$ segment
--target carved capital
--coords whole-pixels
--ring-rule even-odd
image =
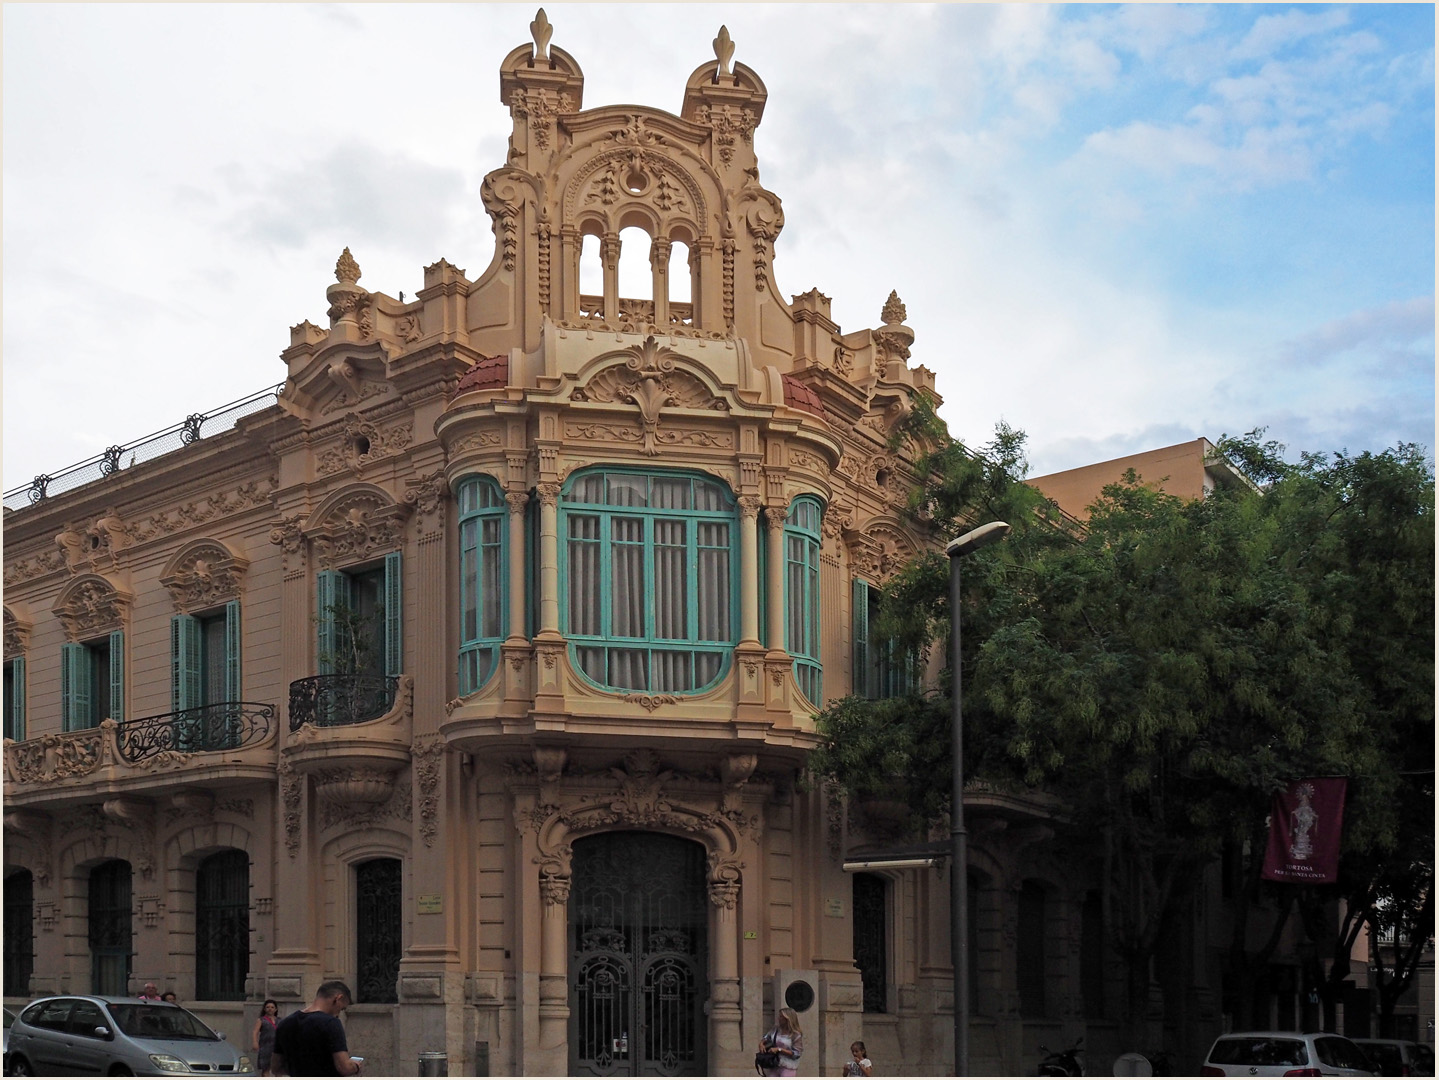
[[[509,492],[505,496],[509,514],[513,516],[522,516],[526,511],[531,498],[527,492]]]
[[[752,521],[757,518],[763,505],[762,501],[758,496],[750,495],[743,495],[738,498],[737,501],[743,520]]]

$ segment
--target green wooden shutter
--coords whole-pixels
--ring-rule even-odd
[[[116,630],[109,635],[110,687],[110,706],[111,718],[117,721],[123,721],[125,717],[124,632]]]
[[[317,573],[318,674],[333,674],[335,669],[339,644],[334,608],[348,601],[348,580],[342,573],[327,570]]]
[[[227,702],[237,702],[243,700],[241,665],[241,639],[240,602],[236,600],[228,603],[225,610],[225,693]]]
[[[402,557],[400,552],[393,552],[385,555],[384,570],[384,652],[385,674],[389,676],[398,676],[403,672]]]
[[[82,644],[68,643],[61,646],[61,691],[62,729],[66,731],[78,730],[92,726],[90,688],[92,676],[90,654]]]
[[[854,643],[853,656],[852,694],[867,698],[872,696],[869,680],[870,666],[869,613],[869,585],[861,579],[854,579],[852,591],[852,618]]]
[[[201,639],[201,625],[198,619],[192,616],[183,614],[173,616],[171,622],[171,659],[172,663],[171,710],[177,712],[197,708],[202,704]]]
[[[5,734],[17,741],[24,741],[26,725],[25,659],[21,656],[10,661],[11,673],[11,700],[5,703],[7,710],[8,729]]]

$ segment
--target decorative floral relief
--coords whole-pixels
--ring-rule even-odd
[[[413,424],[407,421],[384,430],[352,413],[346,419],[341,445],[321,454],[316,465],[316,475],[325,476],[348,469],[359,474],[370,463],[393,456],[410,445],[413,435]]]
[[[7,607],[3,613],[3,655],[7,660],[14,657],[23,656],[28,649],[31,627],[18,621]]]
[[[201,502],[194,502],[153,515],[143,524],[130,526],[130,535],[135,542],[144,542],[157,535],[166,534],[188,527],[201,525],[219,516],[225,516],[255,507],[268,506],[270,493],[277,484],[272,477],[264,487],[261,482],[253,481],[241,486],[233,493],[221,493],[210,496]]]
[[[388,392],[389,384],[384,382],[362,381],[355,390],[344,390],[337,398],[326,404],[321,411],[321,415],[329,415],[347,408],[352,408],[364,401]]]
[[[639,705],[652,712],[663,706],[677,704],[678,698],[673,695],[663,694],[656,695],[636,694],[626,694],[620,699],[627,703]]]
[[[237,598],[248,560],[239,558],[218,542],[213,542],[191,550],[159,580],[170,591],[176,605],[181,612],[203,610]]]
[[[114,585],[106,579],[95,576],[79,579],[63,590],[53,610],[63,626],[68,641],[80,641],[119,629],[123,626],[125,610],[131,598],[117,591]]]
[[[47,735],[17,743],[11,743],[5,747],[5,761],[10,780],[15,783],[52,783],[87,775],[113,759],[108,751],[112,743],[107,737],[115,722],[108,719],[99,727],[82,731]]]
[[[421,820],[420,833],[427,847],[433,847],[436,834],[436,820],[438,813],[438,788],[443,760],[448,745],[441,739],[432,739],[424,742],[416,742],[411,748],[412,759],[421,794],[419,807]]]

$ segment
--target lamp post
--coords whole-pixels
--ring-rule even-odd
[[[952,785],[951,808],[951,950],[954,975],[954,1044],[956,1076],[969,1076],[969,978],[967,867],[967,840],[962,802],[963,786],[962,662],[961,641],[961,577],[960,562],[963,557],[1004,537],[1012,528],[1005,522],[995,521],[971,530],[948,544],[946,550],[950,560],[950,597],[952,652]]]

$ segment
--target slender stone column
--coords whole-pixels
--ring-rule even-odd
[[[605,321],[613,325],[618,322],[619,309],[618,304],[618,266],[621,242],[617,234],[608,234],[601,238],[600,251],[603,269],[603,281]]]
[[[741,1028],[742,1015],[740,981],[738,975],[738,951],[737,910],[740,887],[737,868],[727,864],[717,868],[717,879],[710,882],[708,888],[711,905],[711,958],[710,1069],[714,1075],[735,1075],[743,1072],[745,1054]]]
[[[667,239],[657,237],[652,240],[650,259],[652,270],[654,316],[654,324],[662,333],[669,327],[669,282],[668,269],[672,243]]]
[[[525,514],[530,496],[525,492],[511,492],[506,494],[508,510],[509,545],[509,594],[510,598],[508,635],[510,639],[525,639],[524,575],[525,565]]]
[[[784,511],[782,507],[768,506],[765,512],[765,519],[768,531],[768,560],[767,569],[768,605],[767,648],[772,652],[783,651],[785,647],[784,573],[785,569],[784,550]]]
[[[738,501],[741,514],[740,527],[740,567],[741,597],[740,618],[741,644],[758,644],[758,601],[760,586],[758,571],[758,545],[757,520],[761,505],[758,496],[740,496]]]
[[[568,1070],[568,958],[566,945],[568,924],[567,904],[570,885],[569,876],[545,870],[540,873],[540,889],[542,901],[541,964],[539,1012],[539,1064],[541,1073],[548,1075],[565,1075]]]
[[[558,635],[559,630],[558,523],[558,498],[560,487],[559,483],[540,483],[537,487],[541,505],[540,556],[540,581],[541,593],[539,632]]]

